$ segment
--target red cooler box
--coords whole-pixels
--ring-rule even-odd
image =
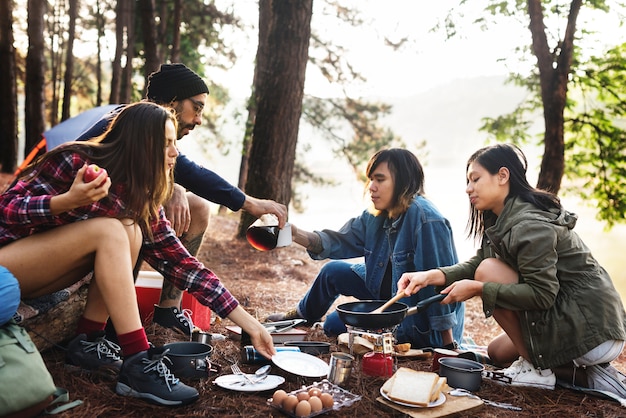
[[[144,324],[151,323],[155,304],[159,302],[163,281],[163,277],[159,272],[141,270],[139,273],[135,286],[140,315]],[[194,297],[185,291],[182,300],[182,308],[190,310],[193,324],[204,331],[209,331],[211,322],[211,310],[197,301]]]

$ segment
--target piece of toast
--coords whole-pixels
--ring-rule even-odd
[[[445,377],[440,377],[438,381],[435,385],[432,393],[431,394],[430,402],[434,402],[438,400],[443,388],[446,386],[447,382],[447,378]]]
[[[381,388],[381,389],[387,396],[394,383],[395,378],[396,374],[394,372],[394,375],[387,380],[383,385]]]
[[[388,388],[387,396],[394,401],[425,407],[430,403],[436,386],[439,382],[440,378],[438,374],[430,372],[418,371],[404,367],[400,367],[392,377],[393,381]]]

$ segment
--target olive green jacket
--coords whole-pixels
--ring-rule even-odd
[[[573,230],[578,216],[563,210],[544,211],[518,198],[514,198],[507,201],[502,212],[494,224],[486,229],[481,249],[469,261],[440,269],[446,275],[446,285],[465,278],[473,278],[476,268],[484,258],[495,257],[501,260],[519,272],[519,284],[485,283],[482,296],[484,314],[490,317],[496,307],[519,312],[523,337],[533,363],[536,367],[549,368],[567,364],[608,340],[626,340],[626,315],[620,296],[617,292],[608,273],[600,266],[584,243]]]

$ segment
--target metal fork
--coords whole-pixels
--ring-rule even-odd
[[[487,405],[515,411],[521,411],[522,408],[513,405],[509,403],[505,403],[493,401],[479,397],[471,392],[461,388],[457,388],[450,391],[449,394],[453,396],[464,396],[483,401]]]
[[[249,383],[254,385],[255,383],[248,375],[242,372],[237,363],[235,363],[231,365],[231,369],[234,374],[237,375],[243,376],[245,380]]]

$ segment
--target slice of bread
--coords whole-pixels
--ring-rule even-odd
[[[438,374],[431,372],[417,371],[404,367],[400,367],[392,377],[393,381],[388,390],[387,395],[391,400],[404,403],[425,407],[430,403],[437,384],[439,383],[440,378]]]
[[[434,402],[438,400],[441,393],[444,387],[447,383],[447,378],[445,377],[439,377],[438,381],[435,385],[433,391],[431,395],[430,402]]]
[[[383,385],[381,388],[384,394],[388,395],[390,391],[393,386],[395,379],[396,374],[395,374],[387,380]]]

